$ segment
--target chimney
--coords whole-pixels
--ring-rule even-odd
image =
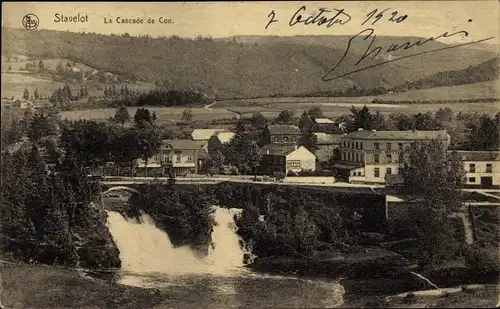
[[[358,131],[363,131],[363,128],[358,128]]]

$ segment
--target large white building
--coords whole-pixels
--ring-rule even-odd
[[[457,151],[458,156],[462,160],[464,168],[466,174],[465,185],[469,187],[488,188],[498,188],[500,185],[500,151]]]

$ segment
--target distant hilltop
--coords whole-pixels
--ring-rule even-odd
[[[218,39],[201,36],[195,39],[183,39],[178,37],[158,38],[76,33],[50,30],[27,31],[19,29],[2,28],[2,61],[12,55],[24,55],[32,59],[53,59],[62,58],[84,64],[97,70],[123,76],[132,76],[140,80],[150,82],[170,88],[196,89],[223,99],[276,96],[277,95],[293,96],[298,94],[343,91],[352,87],[368,89],[382,88],[390,89],[402,84],[415,82],[440,72],[465,69],[493,59],[497,54],[477,44],[474,48],[454,48],[384,64],[327,82],[322,81],[322,77],[344,56],[348,36],[301,36],[285,37],[263,36],[246,36]],[[343,66],[338,68],[338,74],[349,72],[368,46],[354,43]],[[384,45],[402,43],[416,38],[377,36],[377,44]],[[401,56],[401,51],[366,60],[365,66]],[[425,49],[435,49],[448,45],[438,42],[431,42],[425,45]]]

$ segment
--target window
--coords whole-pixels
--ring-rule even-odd
[[[486,172],[488,173],[492,173],[492,164],[486,164]]]
[[[386,168],[386,173],[387,175],[391,175],[392,173],[392,168],[388,167],[390,168]]]
[[[386,163],[392,163],[392,155],[390,154],[386,154]]]
[[[387,143],[386,146],[386,148],[387,150],[391,150],[391,143]]]
[[[176,163],[180,163],[181,161],[181,155],[177,155],[176,158]]]
[[[474,177],[469,177],[468,180],[469,183],[475,183],[476,182],[476,178]]]
[[[347,160],[350,161],[351,161],[351,154],[349,151],[347,154]]]
[[[398,143],[399,150],[403,150],[403,143]]]
[[[188,156],[187,159],[188,162],[192,162],[193,160],[192,156]]]
[[[355,154],[356,160],[356,162],[359,162],[359,154],[357,153]]]
[[[379,154],[374,154],[374,161],[375,163],[379,163]]]
[[[363,162],[364,162],[364,154],[361,154],[360,157],[360,161]]]
[[[374,168],[374,176],[375,178],[379,178],[380,177],[380,173],[379,168]]]
[[[378,150],[379,148],[379,143],[374,143],[374,149]]]
[[[358,149],[358,142],[355,142],[355,148]]]
[[[360,149],[363,149],[363,144],[364,143],[360,142]]]
[[[469,172],[474,173],[475,173],[475,164],[470,164],[469,167]]]

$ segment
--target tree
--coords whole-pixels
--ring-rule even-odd
[[[115,112],[114,120],[122,125],[122,128],[126,122],[130,120],[130,115],[127,108],[126,107],[122,105],[116,109],[116,114]]]
[[[104,91],[104,96],[107,97],[109,96],[109,91],[107,86],[105,86]]]
[[[188,123],[192,120],[193,116],[192,110],[189,108],[187,108],[183,110],[182,116],[182,120],[183,120]]]
[[[310,117],[314,119],[319,118],[323,118],[324,116],[322,111],[320,107],[314,107],[310,109],[309,108],[308,112],[307,112]]]
[[[40,97],[37,87],[34,92],[34,98],[38,100]]]
[[[291,111],[287,110],[284,110],[280,112],[277,118],[275,118],[275,122],[281,124],[289,124],[292,122],[293,118],[293,114]]]
[[[25,88],[23,93],[23,97],[25,100],[29,100],[30,96],[29,97],[29,92],[27,88]]]
[[[46,71],[45,70],[44,64],[42,60],[40,60],[38,64],[38,71],[41,75],[42,74]]]
[[[355,131],[361,128],[366,130],[370,130],[373,124],[373,116],[372,114],[366,105],[364,105],[362,109],[358,109],[353,106],[351,108],[351,117],[349,125],[349,131]]]
[[[262,130],[266,128],[267,126],[267,121],[265,117],[260,113],[258,112],[253,113],[253,114],[251,118],[251,122],[255,129],[260,130]]]
[[[56,71],[57,75],[62,76],[64,73],[64,69],[62,64],[60,63],[59,63],[56,68]]]
[[[400,174],[403,180],[400,192],[406,199],[420,202],[419,212],[412,225],[419,240],[422,257],[421,261],[425,266],[433,265],[455,253],[450,246],[453,242],[453,231],[449,217],[452,212],[460,210],[462,203],[462,193],[461,189],[465,175],[462,164],[456,153],[448,154],[444,145],[438,140],[418,142],[403,151],[400,166]]]
[[[87,86],[84,86],[84,97],[89,97],[89,92]]]
[[[223,146],[222,152],[225,158],[226,163],[237,167],[239,172],[246,174],[256,172],[258,167],[259,167],[262,156],[260,150],[255,141],[253,141],[249,135],[245,133],[236,133],[236,134],[231,141]]]
[[[152,125],[154,122],[153,116],[149,110],[145,108],[138,108],[134,116],[134,120],[135,126],[139,128],[144,127],[148,125]]]
[[[37,111],[33,117],[28,128],[27,137],[34,143],[32,144],[37,144],[41,138],[46,137],[57,134],[56,127],[56,123],[52,121],[42,112],[38,113]]]
[[[150,158],[154,155],[158,153],[161,143],[160,135],[157,129],[154,126],[150,125],[137,129],[137,138],[138,152],[141,158],[145,163],[145,175],[147,178],[147,165]]]
[[[484,114],[479,117],[479,120],[477,124],[472,122],[471,121],[469,125],[470,131],[468,138],[469,142],[469,148],[472,150],[497,150],[500,146],[500,142],[498,121],[496,119],[492,119],[486,114]]]
[[[112,88],[112,96],[115,97],[117,96],[117,92],[116,87],[113,83]]]

